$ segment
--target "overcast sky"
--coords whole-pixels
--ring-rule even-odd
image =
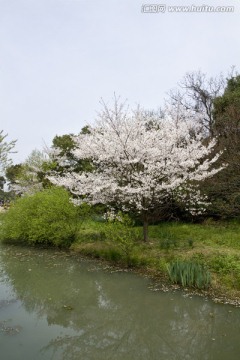
[[[110,102],[114,92],[127,99],[132,106],[139,103],[148,109],[156,109],[162,104],[167,91],[175,87],[187,71],[201,70],[211,76],[228,72],[233,64],[240,71],[240,3],[236,1],[209,0],[205,2],[180,0],[162,1],[156,4],[184,6],[185,5],[234,6],[234,12],[170,12],[167,7],[164,13],[145,13],[141,11],[143,3],[151,5],[151,1],[127,0],[0,0],[0,129],[9,134],[8,139],[18,139],[16,148],[18,152],[13,158],[15,163],[23,161],[34,149],[42,149],[45,143],[49,145],[56,134],[78,133],[82,127],[96,118],[100,98]]]

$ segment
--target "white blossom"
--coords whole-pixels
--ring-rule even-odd
[[[54,175],[48,178],[55,184],[67,187],[78,199],[78,203],[83,201],[92,204],[100,203],[107,204],[116,203],[124,209],[134,208],[139,212],[147,212],[153,207],[165,201],[168,195],[173,195],[184,201],[185,195],[186,208],[193,213],[202,210],[207,202],[193,184],[216,174],[223,167],[213,167],[221,154],[212,155],[216,142],[215,138],[204,145],[203,136],[195,125],[194,118],[196,114],[179,108],[177,113],[168,109],[165,113],[165,117],[160,117],[151,123],[151,118],[146,117],[146,112],[139,107],[131,112],[116,100],[114,106],[110,108],[103,102],[103,109],[98,118],[95,125],[91,127],[89,134],[81,134],[74,137],[76,148],[73,153],[77,159],[90,159],[94,165],[94,171],[78,173],[70,172],[61,177]]]

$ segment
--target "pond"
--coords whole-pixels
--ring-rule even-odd
[[[190,297],[179,291],[173,292],[152,291],[150,280],[131,273],[111,271],[99,263],[91,260],[86,260],[68,253],[53,250],[33,249],[0,245],[0,360],[73,360],[77,359],[92,360],[148,360],[188,360],[235,360],[239,359],[240,349],[240,309],[227,305],[216,304],[209,300],[195,296]]]

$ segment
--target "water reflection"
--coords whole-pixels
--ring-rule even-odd
[[[9,247],[4,247],[1,251],[1,283],[10,290],[10,284],[14,292],[0,292],[0,301],[18,300],[26,313],[41,319],[36,329],[42,332],[49,331],[47,342],[36,344],[37,355],[34,359],[83,359],[96,360],[107,359],[115,360],[122,359],[131,360],[152,359],[183,360],[192,359],[219,360],[227,358],[233,360],[239,358],[240,346],[239,340],[240,330],[240,310],[229,306],[217,305],[196,297],[192,299],[185,298],[179,293],[174,294],[152,292],[148,290],[148,280],[140,278],[132,274],[118,273],[111,274],[101,270],[100,266],[93,262],[84,261],[60,252]],[[24,359],[30,359],[27,347]],[[28,324],[18,324],[24,329]],[[3,314],[0,307],[0,322]],[[3,302],[2,309],[7,307]],[[21,311],[19,304],[17,311]]]

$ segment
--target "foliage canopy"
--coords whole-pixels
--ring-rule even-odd
[[[69,246],[74,241],[76,234],[78,218],[78,210],[69,200],[69,195],[67,191],[62,188],[57,188],[53,187],[31,195],[27,195],[17,200],[4,215],[1,227],[1,238],[6,241],[18,241],[23,243],[26,242],[29,244],[45,244],[59,246]]]

